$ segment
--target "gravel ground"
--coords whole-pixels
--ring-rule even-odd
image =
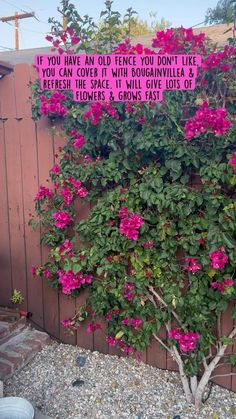
[[[213,386],[210,398],[200,412],[196,412],[193,408],[186,404],[182,391],[181,384],[177,373],[160,370],[129,358],[123,358],[92,352],[68,345],[54,343],[46,347],[25,367],[4,383],[4,396],[21,396],[26,398],[43,413],[55,418],[66,419],[114,419],[171,419],[177,415],[176,419],[228,419],[236,417],[236,394],[215,385]],[[86,358],[85,366],[77,366],[78,361],[83,364]]]

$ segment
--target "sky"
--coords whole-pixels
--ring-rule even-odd
[[[123,14],[129,6],[137,11],[141,19],[150,21],[149,12],[157,12],[158,19],[164,18],[171,22],[174,27],[183,25],[184,27],[188,27],[196,25],[204,21],[205,15],[208,8],[212,8],[217,4],[217,0],[114,0],[113,8]],[[19,21],[19,35],[20,49],[34,48],[51,45],[45,40],[45,34],[50,31],[50,26],[47,22],[49,17],[60,18],[56,8],[60,5],[60,0],[42,0],[33,2],[30,0],[0,0],[0,17],[10,16],[16,12],[20,13],[34,11],[38,20],[32,18],[23,19]],[[100,11],[104,9],[104,0],[71,0],[71,2],[77,6],[77,9],[82,16],[86,14],[98,20]],[[0,50],[8,49],[14,49],[14,21],[7,23],[0,22]]]

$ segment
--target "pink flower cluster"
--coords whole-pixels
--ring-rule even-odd
[[[74,129],[71,131],[71,135],[73,139],[73,143],[75,148],[77,149],[81,149],[83,146],[85,142],[85,137],[83,135],[76,131],[76,129]]]
[[[60,229],[62,229],[68,226],[69,222],[71,221],[71,217],[67,212],[63,211],[58,211],[54,213],[53,214],[53,218],[55,221],[55,226]]]
[[[132,354],[134,353],[134,349],[133,346],[125,344],[119,339],[115,339],[115,338],[111,336],[107,336],[106,339],[107,342],[109,346],[117,346],[123,351],[128,354]]]
[[[48,188],[41,185],[38,192],[37,193],[35,197],[35,201],[38,201],[42,199],[49,198],[49,199],[52,198],[53,194],[53,191]]]
[[[48,35],[44,38],[48,41],[51,42],[53,47],[51,51],[55,51],[55,49],[58,49],[58,53],[62,55],[65,51],[67,54],[71,54],[73,52],[69,49],[68,48],[68,44],[74,45],[79,43],[80,42],[80,38],[76,35],[72,27],[68,27],[64,32],[56,37],[51,36],[53,35]],[[64,46],[65,49],[64,49],[60,46]]]
[[[73,186],[75,194],[81,198],[83,198],[87,196],[89,192],[88,191],[84,186],[83,188],[81,181],[77,179],[75,179],[71,176],[69,176],[67,180]]]
[[[226,278],[221,282],[211,282],[211,286],[214,290],[215,289],[219,290],[221,294],[224,294],[226,289],[224,288],[227,287],[232,287],[234,285],[234,281],[231,279]]]
[[[58,270],[59,279],[58,279],[60,284],[62,285],[62,292],[65,294],[70,294],[73,290],[81,288],[82,285],[89,284],[92,282],[92,276],[90,275],[82,275],[80,272],[76,274],[71,270],[67,271],[62,270]]]
[[[187,264],[188,265],[184,268],[188,271],[192,272],[193,274],[200,270],[201,268],[201,267],[197,259],[192,257],[189,257],[185,259]]]
[[[196,35],[193,33],[193,29],[191,28],[186,29],[182,27],[176,28],[170,28],[166,30],[157,32],[156,36],[153,40],[152,47],[159,48],[159,54],[176,54],[189,52],[194,53],[205,53],[205,44],[204,46],[205,38],[205,34],[203,33]]]
[[[137,240],[139,236],[139,234],[138,230],[144,223],[143,217],[140,216],[134,213],[130,213],[126,207],[124,207],[120,209],[118,213],[118,217],[121,218],[121,221],[119,230],[121,234],[126,236],[129,239],[133,240]]]
[[[64,200],[64,203],[66,206],[70,205],[73,200],[73,193],[72,195],[71,191],[69,187],[64,187],[61,192],[61,196],[62,196]]]
[[[113,54],[126,55],[133,55],[137,54],[140,55],[144,54],[147,55],[156,54],[156,52],[147,48],[146,48],[141,44],[139,43],[135,46],[131,45],[130,41],[131,40],[127,39],[125,41],[117,45],[117,47],[113,50]]]
[[[146,241],[143,245],[144,248],[147,249],[152,247],[156,245],[155,244],[153,241]]]
[[[60,174],[61,170],[59,166],[59,165],[56,164],[52,167],[51,172],[56,175]]]
[[[229,159],[229,164],[233,166],[233,169],[235,173],[236,171],[236,152],[234,152],[230,160]]]
[[[178,341],[179,347],[183,352],[188,352],[195,349],[196,347],[196,341],[200,338],[200,334],[196,332],[187,332],[186,334],[182,334],[180,330],[178,329],[171,329],[170,331],[169,329],[168,335],[170,339],[173,339]]]
[[[66,97],[63,93],[59,92],[55,92],[50,96],[52,97],[47,97],[43,95],[42,94],[40,98],[41,102],[41,106],[40,109],[41,113],[45,115],[52,114],[61,116],[65,116],[67,112],[67,107],[61,103],[66,99]]]
[[[185,127],[185,138],[188,140],[196,136],[204,133],[210,130],[215,136],[225,135],[227,131],[231,128],[232,124],[227,118],[226,120],[227,114],[226,109],[222,108],[212,109],[208,107],[208,103],[204,102],[203,104],[193,117],[186,122]]]
[[[124,285],[125,294],[124,292],[123,296],[126,300],[130,302],[131,301],[132,301],[135,295],[135,293],[131,291],[133,291],[135,287],[135,285],[134,284],[130,282],[126,282]]]
[[[69,255],[70,257],[74,256],[73,247],[73,246],[69,239],[66,239],[63,244],[59,246],[59,250],[58,251],[59,255],[66,256],[64,255]]]
[[[88,334],[89,333],[93,333],[94,331],[102,329],[102,328],[101,324],[93,321],[94,322],[89,323],[89,325],[88,325],[86,330]]]
[[[65,320],[61,321],[61,324],[65,327],[71,327],[72,325],[72,320],[70,319],[63,319]]]
[[[211,261],[210,265],[215,269],[224,269],[224,268],[228,261],[228,257],[227,254],[222,251],[221,248],[219,248],[214,252],[212,252],[209,254]]]
[[[114,310],[112,310],[108,311],[106,315],[105,316],[106,321],[110,321],[113,314],[114,315],[118,315],[120,312],[120,310],[116,309]]]
[[[97,103],[92,103],[89,108],[84,114],[84,118],[86,121],[91,120],[91,124],[93,125],[97,125],[101,120],[105,113],[106,114],[107,114],[118,120],[119,118],[116,108],[110,103],[105,103],[95,102]]]
[[[122,324],[128,326],[130,325],[135,328],[138,328],[142,326],[143,322],[140,318],[136,318],[130,319],[126,316],[124,319],[123,321],[122,319]]]
[[[211,54],[205,59],[202,62],[202,69],[206,71],[214,69],[218,69],[223,72],[227,72],[231,69],[232,65],[223,61],[225,61],[230,59],[236,57],[236,48],[233,47],[229,45],[225,45],[223,51],[215,52]]]

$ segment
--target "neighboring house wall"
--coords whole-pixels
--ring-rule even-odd
[[[28,225],[28,221],[34,211],[34,198],[40,184],[47,184],[50,170],[54,163],[54,156],[60,146],[64,145],[66,141],[57,135],[59,128],[50,133],[49,129],[53,127],[45,116],[37,124],[31,118],[30,82],[34,81],[36,77],[33,67],[26,64],[19,64],[14,67],[14,72],[0,80],[0,189],[1,193],[0,210],[0,306],[11,306],[10,298],[14,289],[21,291],[24,298],[21,308],[33,313],[32,321],[52,335],[66,343],[77,344],[82,347],[106,353],[122,355],[120,351],[115,348],[108,348],[103,330],[97,331],[93,334],[87,334],[86,330],[87,322],[83,323],[75,336],[69,336],[60,323],[63,319],[73,316],[86,299],[86,291],[76,299],[65,296],[48,286],[46,279],[33,278],[31,272],[31,265],[40,265],[47,260],[48,249],[40,246],[40,230],[34,231]],[[176,369],[176,365],[164,349],[163,351],[157,342],[153,341],[143,355],[143,361],[151,365],[165,369]],[[220,384],[236,392],[236,379],[233,375],[214,380]],[[222,324],[222,333],[227,335],[233,326],[230,308],[225,314]],[[85,218],[89,213],[89,204],[79,203],[78,208],[79,218]],[[217,368],[217,373],[223,374],[233,371],[229,366]],[[165,339],[166,335],[165,330],[161,329],[160,335]]]

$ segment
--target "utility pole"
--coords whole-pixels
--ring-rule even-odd
[[[14,19],[15,25],[15,49],[18,50],[19,50],[19,19],[22,19],[31,17],[35,17],[35,13],[33,12],[19,14],[16,11],[14,15],[0,18],[0,21],[5,22],[13,21]]]

